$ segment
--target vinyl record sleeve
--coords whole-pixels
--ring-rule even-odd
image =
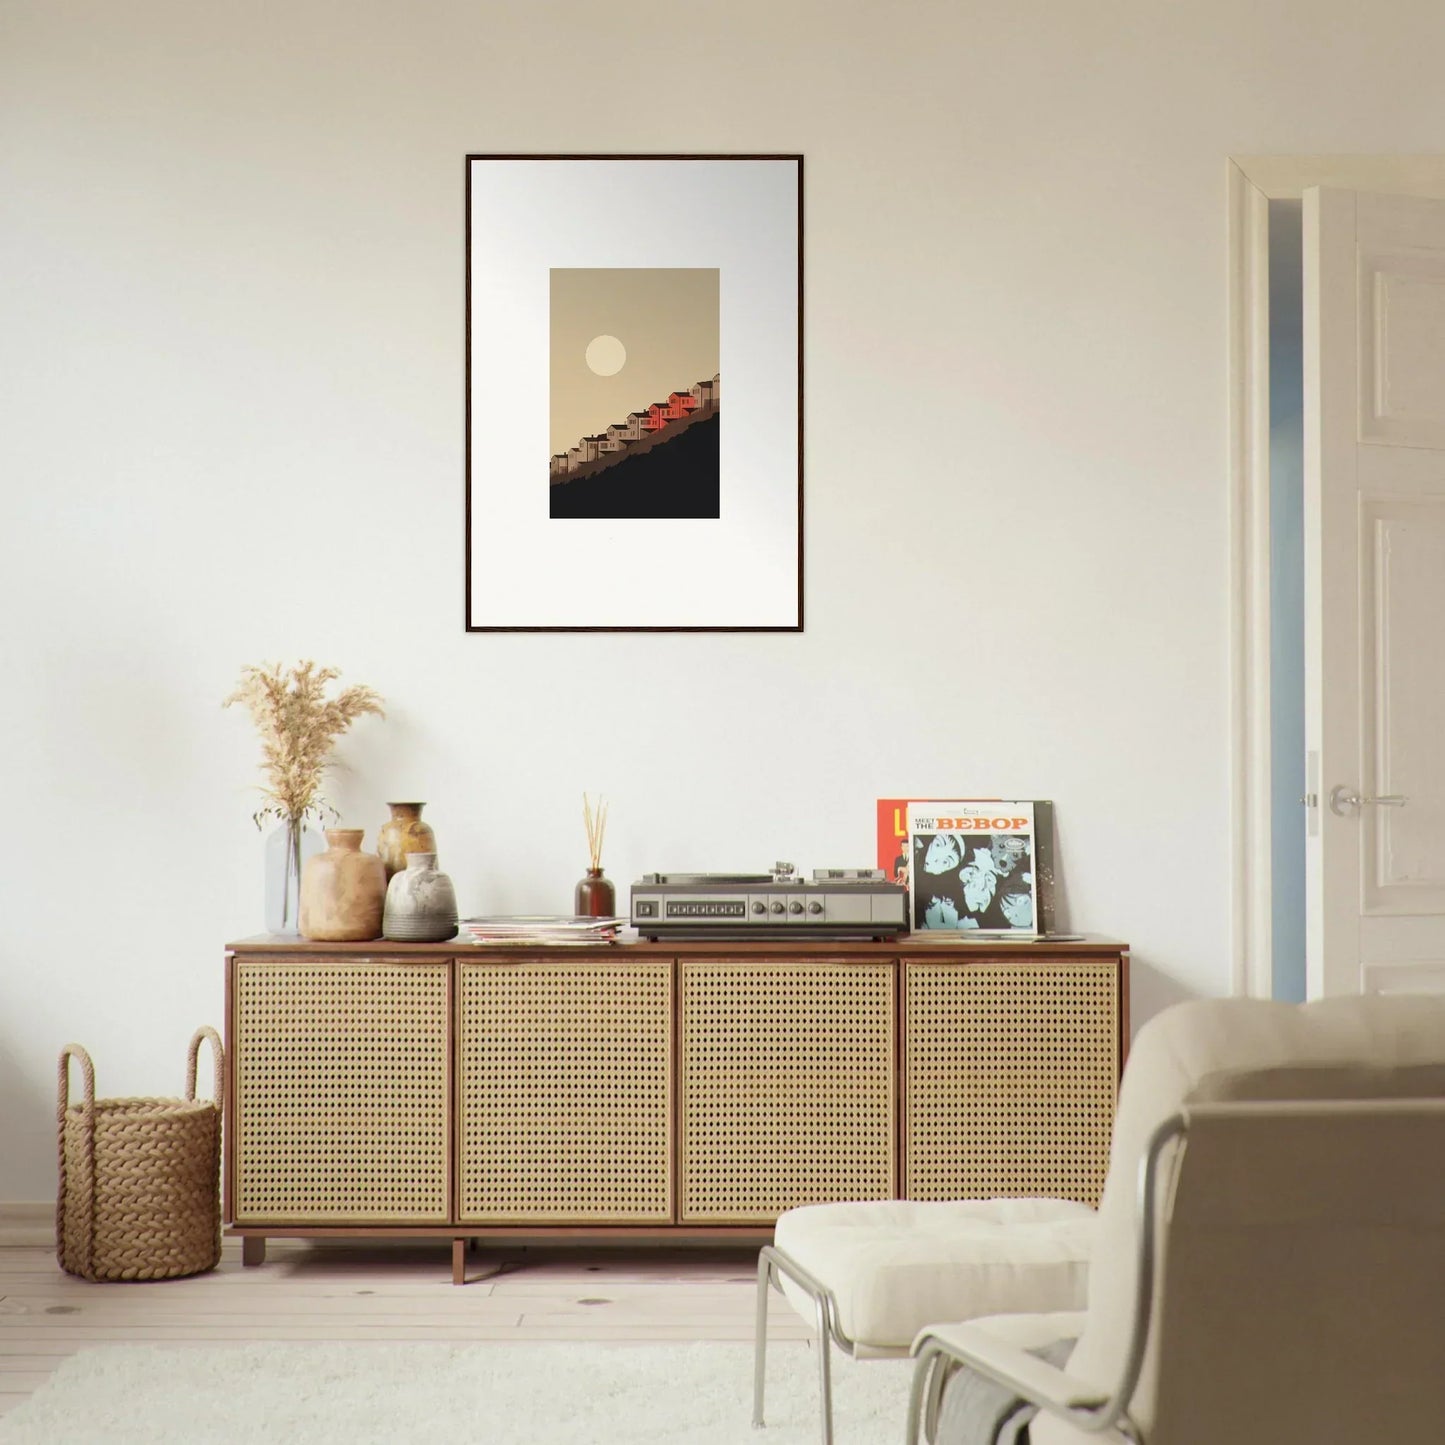
[[[1052,933],[1055,925],[1054,821],[1052,800],[970,799],[879,799],[877,803],[878,865],[891,880],[909,885],[911,927],[918,932],[1039,935]]]

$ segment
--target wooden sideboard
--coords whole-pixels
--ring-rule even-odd
[[[245,1263],[262,1263],[267,1236],[438,1236],[452,1239],[454,1279],[461,1281],[466,1241],[586,1237],[675,1241],[767,1240],[777,1214],[794,1205],[832,1200],[1053,1195],[1096,1203],[1105,1178],[1117,1085],[1128,1042],[1128,948],[1103,938],[1044,944],[934,942],[906,936],[893,942],[636,943],[597,948],[318,943],[263,937],[229,945],[226,955],[226,1082],[223,1186],[227,1233],[242,1236]]]

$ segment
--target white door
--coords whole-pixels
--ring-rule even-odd
[[[1308,785],[1316,799],[1307,816],[1307,961],[1309,995],[1445,988],[1445,201],[1319,189],[1304,192],[1306,736]]]

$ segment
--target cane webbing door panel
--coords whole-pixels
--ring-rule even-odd
[[[681,1220],[686,1223],[768,1223],[787,1208],[811,1202],[891,1198],[895,1193],[895,968],[891,962],[688,959],[679,962],[682,995],[681,1086]]]
[[[1028,962],[905,962],[904,1134],[906,1198],[921,1200],[1033,1196],[1063,1197],[1097,1205],[1106,1176],[1119,1068],[1118,964],[1116,960],[1031,958]]]
[[[615,960],[458,962],[458,1111],[459,1217],[463,1222],[666,1223],[672,1219],[671,1099],[673,1015],[671,959]]]
[[[450,968],[448,963],[298,957],[283,959],[238,959],[235,968],[232,1118],[236,1224],[288,1221],[314,1224],[445,1222],[449,1209],[448,1149]]]

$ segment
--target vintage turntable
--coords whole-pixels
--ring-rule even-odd
[[[807,936],[822,939],[892,938],[908,930],[907,889],[886,881],[883,872],[873,869],[818,869],[809,881],[797,878],[792,864],[778,862],[770,874],[647,874],[632,886],[630,920],[642,935],[650,939],[760,939]]]

